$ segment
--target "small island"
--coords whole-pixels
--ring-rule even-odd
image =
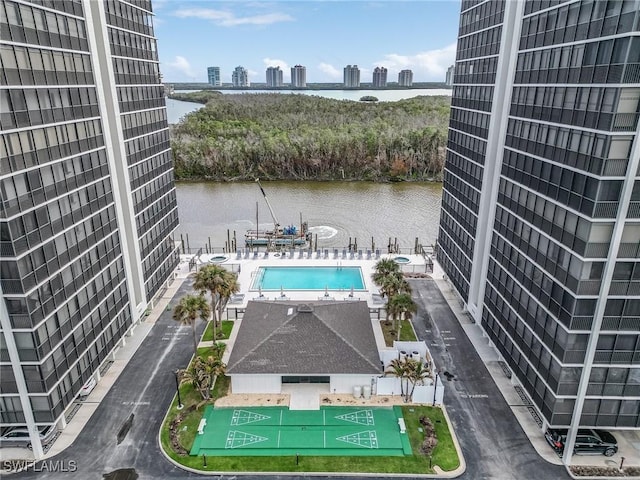
[[[186,115],[178,124],[170,126],[176,180],[247,181],[259,177],[266,180],[347,180],[388,182],[442,180],[451,98],[447,96],[419,96],[392,102],[378,102],[376,97],[366,96],[359,101],[340,100],[311,95],[287,95],[276,93],[259,93],[225,94],[214,90],[170,95],[172,99],[204,103],[205,107]]]
[[[359,100],[362,102],[377,102],[380,100],[376,97],[368,95],[361,97]]]

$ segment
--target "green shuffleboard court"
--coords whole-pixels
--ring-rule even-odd
[[[289,455],[328,456],[396,456],[411,455],[412,451],[407,433],[401,433],[398,420],[402,418],[401,408],[397,407],[324,407],[315,411],[292,411],[285,407],[257,407],[215,408],[207,405],[200,424],[206,422],[201,434],[197,433],[190,454],[212,456],[285,456]]]

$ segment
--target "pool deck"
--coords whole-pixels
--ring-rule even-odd
[[[208,259],[220,254],[204,254],[199,257],[198,268],[208,264],[216,264],[238,273],[238,281],[240,285],[240,291],[228,303],[227,308],[246,308],[248,301],[252,300],[263,301],[292,301],[296,302],[307,301],[366,301],[370,308],[381,308],[385,303],[379,294],[379,288],[373,283],[372,278],[376,263],[381,259],[401,256],[411,259],[410,263],[399,264],[402,270],[409,273],[425,273],[426,267],[426,261],[422,255],[390,254],[382,254],[377,259],[374,253],[369,260],[366,253],[360,258],[357,253],[352,257],[348,252],[343,256],[341,251],[336,257],[331,249],[328,255],[313,253],[309,256],[305,251],[300,258],[300,252],[296,251],[292,257],[289,253],[283,254],[275,254],[271,251],[266,258],[264,252],[260,252],[255,260],[252,252],[249,256],[243,255],[239,259],[237,254],[229,254],[226,261],[220,263],[208,262]],[[252,287],[255,276],[261,267],[277,267],[287,266],[296,267],[361,267],[364,284],[364,290],[355,290],[351,296],[351,289],[327,290],[292,290],[264,291],[260,292]]]

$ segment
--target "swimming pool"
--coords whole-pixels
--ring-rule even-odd
[[[315,267],[260,267],[256,275],[252,286],[253,290],[260,289],[264,291],[285,289],[283,290],[351,290],[365,290],[363,274],[360,267],[328,267],[319,266]]]

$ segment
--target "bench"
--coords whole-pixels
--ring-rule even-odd
[[[200,420],[200,422],[198,426],[198,432],[199,434],[203,434],[204,433],[204,429],[206,425],[206,418],[205,420],[204,418]]]
[[[400,429],[400,433],[406,433],[406,427],[404,418],[399,418],[398,420],[398,424]]]

